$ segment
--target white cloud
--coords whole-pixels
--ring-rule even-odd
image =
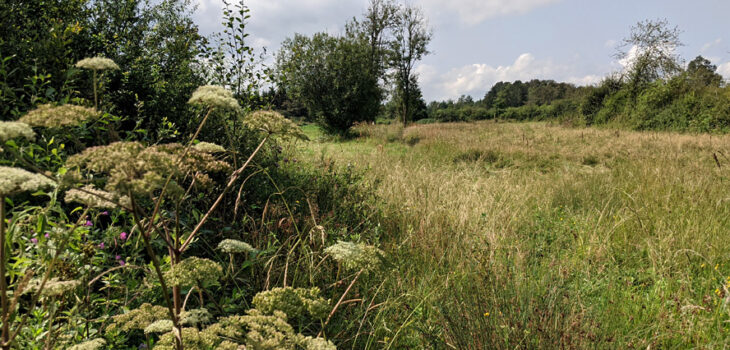
[[[700,51],[701,53],[705,53],[712,48],[718,46],[722,43],[722,38],[717,38],[717,39],[711,42],[709,42],[703,45]]]
[[[557,64],[549,60],[539,60],[529,53],[525,53],[519,56],[511,65],[494,67],[487,64],[472,64],[452,69],[442,74],[438,74],[435,67],[423,64],[418,66],[415,71],[419,74],[419,80],[427,100],[436,100],[455,99],[462,95],[470,95],[476,98],[481,98],[491,86],[500,81],[507,81],[541,79],[553,79],[557,81],[569,82],[580,85],[587,85],[597,83],[602,79],[600,75],[581,75],[576,72],[574,66],[566,64]]]
[[[441,14],[445,8],[449,12],[456,13],[460,16],[461,20],[470,25],[477,24],[491,18],[507,15],[525,13],[530,11],[538,7],[558,2],[562,0],[451,0],[447,1],[439,0],[423,0],[422,2],[427,11],[431,14]]]
[[[717,73],[722,75],[725,79],[730,79],[730,62],[726,62],[726,63],[721,64],[718,66]]]

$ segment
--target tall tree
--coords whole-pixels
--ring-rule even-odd
[[[318,33],[309,38],[299,34],[283,43],[282,48],[277,57],[277,75],[278,85],[293,99],[306,107],[310,118],[314,119],[327,131],[333,133],[344,133],[357,121],[373,121],[380,106],[381,90],[376,76],[370,74],[369,48],[368,43],[360,36],[332,36],[325,33]]]
[[[402,121],[405,126],[412,115],[413,108],[412,101],[412,95],[415,90],[414,84],[417,83],[413,70],[416,63],[429,53],[427,46],[432,37],[432,33],[420,8],[412,6],[402,6],[399,10],[396,19],[391,46],[389,61],[390,65],[394,72],[395,84],[398,94],[402,95],[400,108]]]
[[[667,19],[661,20],[647,20],[639,22],[632,28],[629,36],[623,40],[623,44],[615,56],[626,64],[626,76],[634,94],[638,93],[638,89],[645,84],[660,79],[666,79],[682,71],[682,59],[677,53],[675,49],[683,45],[679,38],[681,32],[678,27],[670,25]]]
[[[387,50],[387,34],[395,27],[398,13],[398,7],[393,0],[371,0],[368,9],[360,26],[362,31],[366,36],[370,46],[370,51],[371,73],[382,77],[385,68],[384,61],[384,57]]]
[[[723,79],[722,75],[717,73],[717,66],[712,64],[709,60],[701,56],[698,56],[688,64],[687,73],[689,80],[693,85],[698,87],[707,86],[721,86]]]

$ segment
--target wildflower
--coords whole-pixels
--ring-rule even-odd
[[[68,104],[59,106],[54,106],[50,104],[44,104],[29,112],[18,120],[35,127],[58,128],[74,125],[78,125],[97,118],[102,114],[94,108],[89,108],[81,106]]]
[[[93,226],[93,223],[89,220],[87,220],[84,225],[85,226],[89,227]]]
[[[43,188],[55,186],[55,182],[41,175],[29,172],[23,169],[3,166],[0,166],[0,197],[7,196],[23,192],[29,192],[36,191]]]
[[[45,233],[44,236],[46,239],[50,238],[50,234],[49,233]]]
[[[99,249],[104,249],[105,247],[105,243],[103,242],[102,241],[99,245]]]
[[[486,317],[490,316],[490,313],[489,312],[485,312],[484,315],[484,317]]]
[[[100,70],[118,70],[119,66],[112,60],[107,58],[99,57],[93,57],[91,58],[85,58],[77,62],[75,66],[79,68],[88,69],[97,71]]]
[[[89,147],[81,153],[68,157],[67,168],[79,167],[92,172],[109,174],[105,190],[123,195],[129,192],[140,195],[149,194],[162,188],[166,184],[166,179],[170,174],[174,177],[168,186],[168,194],[181,194],[185,191],[175,180],[191,173],[197,174],[195,183],[200,186],[209,185],[213,180],[205,173],[214,172],[222,172],[230,169],[230,165],[217,159],[210,154],[197,151],[188,152],[184,159],[179,159],[184,153],[185,147],[177,143],[145,147],[137,142],[117,142],[105,146]]]
[[[29,240],[34,244],[37,244],[38,243],[38,239],[34,237]]]
[[[106,342],[103,338],[98,338],[75,345],[69,348],[68,350],[97,350],[103,348],[105,344],[106,346]]]
[[[77,189],[72,189],[66,192],[65,201],[68,202],[77,202],[93,208],[116,208],[119,206],[117,203],[121,204],[122,206],[129,207],[131,206],[131,202],[128,196],[119,196],[113,193],[112,193],[98,189],[91,185],[83,187],[81,190]],[[100,215],[108,215],[108,211],[104,211]]]
[[[194,309],[182,312],[181,317],[181,323],[184,325],[190,325],[195,326],[208,323],[211,321],[212,317],[208,310],[204,308],[200,308],[198,309]]]
[[[196,285],[206,285],[216,283],[222,274],[222,270],[221,266],[211,260],[203,258],[190,257],[173,266],[170,270],[166,271],[164,275],[165,280],[170,284],[174,286],[181,286],[186,287]]]
[[[359,269],[372,270],[378,266],[382,255],[382,251],[372,246],[361,243],[358,244],[350,242],[339,241],[338,243],[325,249],[325,253],[330,254],[334,259],[343,264],[346,269]]]
[[[121,232],[119,238],[122,240],[126,240],[128,236],[129,235],[125,232]]]
[[[127,263],[123,260],[119,260],[118,262],[120,266],[125,266],[126,264]]]
[[[108,216],[109,214],[109,212],[108,211],[104,211],[99,214],[103,216]]]
[[[21,122],[5,121],[0,121],[0,143],[4,143],[6,141],[11,139],[22,138],[33,140],[35,139],[35,135],[33,131],[29,125],[25,123]]]
[[[714,268],[716,270],[720,269],[719,268],[719,264],[716,264]]]
[[[254,253],[258,251],[250,245],[248,243],[232,239],[225,239],[219,243],[218,248],[219,249],[226,253],[232,254],[233,253],[243,253],[247,252]]]
[[[319,296],[320,292],[319,288],[315,287],[310,289],[286,287],[284,288],[275,288],[269,291],[264,291],[255,295],[252,302],[256,309],[267,315],[271,315],[276,311],[283,311],[288,317],[296,318],[307,314],[315,318],[322,318],[326,317],[330,309],[329,302]]]
[[[64,294],[77,288],[82,282],[75,280],[62,281],[57,278],[52,278],[47,281],[41,293],[41,295],[48,297],[53,297],[60,296]],[[39,278],[30,282],[24,292],[37,291],[40,287],[42,281]]]
[[[115,258],[116,261],[121,260],[121,256],[120,255],[116,255]]]
[[[275,135],[284,138],[293,138],[305,140],[308,139],[299,127],[292,121],[286,118],[278,112],[270,111],[257,111],[246,116],[243,123],[250,129],[258,131],[270,135]]]
[[[212,85],[205,85],[197,88],[193,93],[188,103],[193,104],[206,106],[212,108],[216,108],[232,110],[239,110],[240,106],[237,101],[233,96],[232,92],[220,86]]]
[[[213,154],[214,153],[222,153],[226,151],[223,147],[213,143],[205,142],[201,142],[192,147],[196,150],[200,152]]]
[[[112,317],[114,321],[109,327],[111,329],[117,328],[124,333],[134,329],[143,330],[152,323],[159,320],[165,319],[169,316],[168,311],[165,307],[153,305],[145,303],[138,308],[130,311],[124,314],[120,314]]]
[[[157,333],[165,333],[170,332],[173,328],[173,324],[172,320],[166,319],[161,319],[163,320],[158,320],[148,325],[144,330],[144,334]]]

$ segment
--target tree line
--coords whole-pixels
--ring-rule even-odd
[[[497,82],[481,100],[474,101],[470,96],[463,96],[455,101],[430,102],[424,123],[437,121],[448,122],[490,119],[531,120],[555,120],[574,125],[595,125],[608,124],[635,129],[690,131],[730,131],[730,87],[717,72],[717,66],[700,55],[686,65],[675,49],[682,46],[679,29],[670,25],[666,20],[645,20],[635,25],[614,56],[626,64],[625,70],[607,75],[599,84],[591,86],[580,86],[548,80]]]

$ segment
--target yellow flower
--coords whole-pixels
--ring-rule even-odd
[[[716,270],[718,270],[719,266],[719,264],[716,264],[714,268]]]
[[[490,313],[489,312],[485,312],[484,315],[486,317],[490,316]]]
[[[704,263],[703,263],[701,264],[701,268],[703,268],[707,265]]]

